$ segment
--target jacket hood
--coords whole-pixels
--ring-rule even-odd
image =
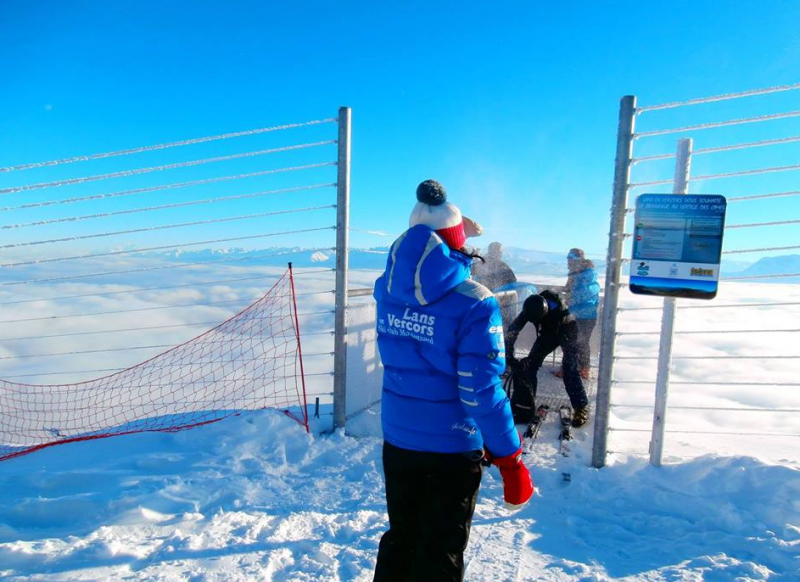
[[[393,244],[390,250],[384,277],[387,294],[404,303],[414,305],[426,305],[435,301],[470,277],[471,258],[459,252],[451,250],[435,232],[426,226],[417,225],[404,232]]]

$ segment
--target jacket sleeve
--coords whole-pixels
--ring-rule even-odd
[[[509,401],[504,391],[499,377],[505,368],[505,353],[503,335],[503,326],[499,307],[494,297],[488,297],[474,306],[466,316],[459,330],[457,368],[459,384],[459,396],[466,413],[473,418],[481,431],[486,448],[496,457],[511,455],[520,448],[520,439],[514,424]]]
[[[524,317],[523,313],[520,313],[509,326],[505,336],[506,350],[506,355],[507,359],[514,360],[515,358],[515,347],[516,341],[520,333],[525,326],[527,321]]]

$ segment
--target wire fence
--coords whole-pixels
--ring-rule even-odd
[[[724,194],[729,202],[725,233],[719,299],[709,303],[678,299],[670,373],[665,446],[666,458],[721,451],[736,454],[771,454],[777,458],[790,458],[800,452],[800,424],[795,420],[800,404],[800,384],[796,379],[800,328],[793,324],[800,318],[800,256],[789,254],[800,248],[800,212],[788,199],[799,195],[800,141],[797,104],[798,84],[636,108],[631,124],[647,126],[633,133],[627,189],[632,203],[641,193],[670,193],[675,179],[675,137],[692,137],[690,193]],[[629,435],[650,433],[654,425],[654,398],[659,348],[661,301],[651,297],[634,296],[624,291],[627,283],[620,283],[622,290],[614,317],[616,345],[612,367],[608,451],[646,455],[652,453],[652,443]],[[628,204],[623,216],[621,264],[629,265],[633,204]],[[719,110],[717,103],[725,101],[727,119],[707,120]],[[763,109],[776,107],[789,109],[776,112]]]
[[[69,384],[124,370],[225,321],[262,295],[282,276],[288,261],[294,263],[299,314],[309,398],[331,403],[333,390],[330,356],[333,349],[334,266],[336,219],[337,118],[327,118],[177,140],[155,139],[153,145],[66,156],[54,148],[52,159],[44,161],[14,160],[7,152],[0,161],[0,192],[3,240],[0,246],[0,300],[3,335],[0,350],[0,377],[28,382]]]

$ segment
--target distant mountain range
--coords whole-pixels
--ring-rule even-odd
[[[800,283],[800,255],[783,255],[785,256],[767,257],[761,259],[738,272],[726,272],[725,275],[732,277],[762,277],[774,275],[795,275],[792,277],[778,277],[765,279],[765,281],[780,283]]]
[[[228,256],[236,256],[237,262],[242,265],[285,266],[290,260],[296,267],[335,266],[335,252],[297,247],[272,247],[258,250],[230,249],[208,249],[167,254],[168,259],[183,262],[195,262],[210,261]],[[509,247],[504,250],[504,260],[518,273],[553,276],[566,276],[566,254]],[[783,256],[762,258],[754,263],[739,261],[723,260],[723,272],[725,277],[742,277],[784,274],[800,274],[800,255],[785,255]],[[350,269],[384,269],[389,247],[377,247],[368,249],[351,249],[349,259]],[[800,276],[769,278],[764,281],[780,283],[800,283]],[[605,260],[594,257],[594,262],[599,275],[605,274]]]

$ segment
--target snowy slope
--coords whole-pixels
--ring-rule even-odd
[[[328,412],[310,436],[291,420],[273,411],[252,413],[186,432],[143,434],[55,447],[0,464],[0,581],[147,580],[370,581],[378,543],[386,524],[380,457],[379,407],[373,407],[348,423],[350,435],[318,435],[330,421]],[[777,358],[797,356],[794,335],[753,333],[677,336],[668,427],[688,432],[667,434],[666,466],[654,470],[639,456],[611,454],[608,467],[599,471],[589,468],[592,426],[579,431],[572,458],[560,458],[556,451],[556,426],[546,425],[529,462],[540,493],[527,508],[511,515],[502,506],[502,489],[496,469],[486,471],[467,556],[467,582],[538,580],[565,582],[800,581],[800,439],[746,436],[750,432],[798,434],[797,414],[703,409],[754,407],[796,409],[800,404],[796,383],[796,359],[757,361],[744,358],[765,353]],[[795,328],[800,311],[800,286],[727,284],[714,304],[754,304],[754,309],[679,309],[676,330]],[[652,415],[653,384],[616,385],[613,402],[637,408],[614,407],[611,450],[645,452]],[[621,337],[618,347],[619,356],[651,356],[657,349],[657,335]],[[658,310],[625,312],[620,321],[619,331],[658,330]],[[331,338],[313,333],[331,327],[328,315],[304,321],[308,352],[324,352]],[[617,379],[651,379],[655,363],[624,360],[617,365]],[[305,291],[331,288],[322,274],[302,279]],[[315,311],[325,295],[302,296],[301,310]],[[224,291],[245,298],[256,292],[249,281]],[[624,295],[623,307],[653,306],[652,300]],[[363,288],[375,275],[353,271],[352,285]],[[329,370],[327,358],[308,361],[307,372]],[[711,371],[722,385],[702,386],[680,384],[701,381]],[[77,348],[91,347],[79,335],[72,345]],[[700,354],[709,361],[680,360]],[[756,380],[777,385],[739,385]],[[569,485],[561,477],[566,470],[573,476]],[[544,371],[543,386],[553,378]]]
[[[143,434],[53,448],[0,465],[0,578],[9,582],[25,580],[172,580],[370,581],[379,538],[386,525],[375,409],[353,422],[353,431],[362,436],[311,436],[291,420],[274,411],[252,413],[195,430],[172,434]],[[800,576],[800,470],[764,464],[752,458],[704,458],[655,470],[639,460],[626,460],[599,471],[588,468],[589,432],[580,430],[573,457],[561,458],[555,452],[556,429],[549,425],[529,460],[540,493],[526,509],[511,515],[502,506],[502,486],[495,468],[486,472],[467,555],[467,581],[534,580],[571,581],[633,580],[796,581]],[[570,470],[573,482],[565,484],[560,473]]]

